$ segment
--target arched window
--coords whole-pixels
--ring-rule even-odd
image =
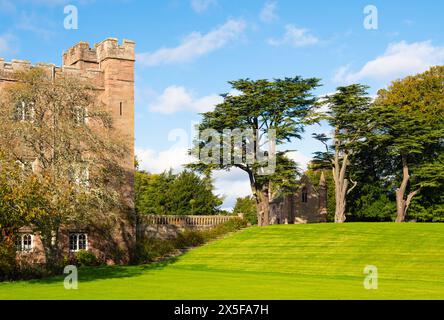
[[[307,203],[308,201],[308,193],[307,188],[304,187],[302,190],[302,203]]]
[[[70,233],[69,238],[69,247],[71,252],[77,252],[81,250],[87,250],[88,245],[87,244],[87,234],[85,233]]]
[[[30,234],[21,234],[19,235],[18,235],[15,242],[16,248],[17,251],[22,252],[27,251],[31,251],[33,248],[33,236]]]

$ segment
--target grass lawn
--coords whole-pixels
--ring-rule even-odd
[[[64,290],[63,276],[37,281],[10,283],[0,283],[0,299],[238,299],[444,299],[444,224],[351,223],[340,225],[330,224],[273,226],[265,228],[249,228],[189,252],[172,262],[146,266],[87,268],[79,270],[79,290]],[[379,290],[365,290],[363,284],[364,276],[363,271],[366,265],[376,265],[379,275]]]

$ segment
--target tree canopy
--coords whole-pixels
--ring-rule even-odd
[[[136,209],[139,214],[168,215],[214,215],[219,213],[223,200],[214,194],[212,180],[208,177],[202,177],[193,172],[185,170],[179,174],[173,174],[171,171],[160,174],[152,174],[141,171],[136,172],[135,180],[136,202]]]
[[[296,163],[287,157],[288,150],[277,150],[276,147],[284,145],[296,139],[300,139],[306,125],[314,121],[316,98],[313,92],[320,84],[320,79],[295,77],[291,78],[268,80],[257,80],[243,79],[229,82],[234,90],[240,93],[235,95],[227,94],[222,95],[225,100],[211,112],[203,113],[203,118],[198,128],[199,133],[212,130],[212,136],[200,136],[196,138],[194,153],[199,159],[198,163],[192,164],[188,167],[205,172],[221,169],[229,170],[235,167],[245,171],[248,176],[252,193],[255,198],[259,225],[267,225],[269,221],[269,204],[273,195],[273,189],[288,188],[295,184],[298,172]],[[201,152],[208,147],[212,148],[210,154],[214,160],[210,163],[204,160]],[[268,136],[265,141],[261,138]]]

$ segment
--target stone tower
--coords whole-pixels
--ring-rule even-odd
[[[105,234],[98,227],[86,226],[84,232],[88,232],[88,248],[109,258],[110,262],[119,263],[128,261],[132,247],[135,241],[134,181],[134,77],[135,55],[135,42],[124,39],[120,45],[116,38],[108,38],[91,47],[88,42],[79,42],[63,53],[62,66],[59,67],[53,64],[39,63],[35,66],[43,69],[54,79],[64,76],[76,76],[91,84],[99,102],[103,104],[113,119],[113,124],[121,138],[125,141],[127,152],[121,163],[126,175],[121,192],[125,202],[125,210],[116,209],[111,230]],[[16,81],[14,75],[16,71],[29,69],[35,67],[27,61],[14,60],[7,62],[0,58],[0,91]],[[40,254],[39,247],[39,237],[35,234],[35,255]],[[68,246],[68,239],[65,239],[64,246]],[[71,230],[66,230],[66,238]]]
[[[108,38],[97,44],[92,49],[87,42],[80,42],[63,54],[63,69],[77,72],[89,78],[89,73],[96,74],[95,79],[90,79],[99,86],[98,90],[101,91],[99,98],[104,104],[113,118],[113,123],[116,128],[127,140],[127,145],[129,152],[123,161],[125,167],[129,172],[133,172],[134,164],[134,76],[135,54],[135,42],[128,40],[124,40],[121,46],[116,38]],[[132,190],[126,190],[130,197]]]
[[[87,42],[78,43],[63,54],[63,69],[68,69],[90,77],[88,73],[96,73],[95,77],[89,80],[95,83],[99,93],[98,98],[106,107],[113,120],[113,125],[125,141],[128,152],[122,160],[122,165],[126,173],[126,181],[121,191],[125,199],[128,212],[122,212],[118,221],[116,221],[112,237],[116,246],[123,252],[131,253],[131,246],[134,245],[136,235],[135,228],[134,193],[134,161],[135,157],[134,150],[134,80],[135,52],[135,42],[124,39],[120,46],[116,38],[107,38],[91,48]],[[125,262],[130,258],[128,254],[123,260]]]

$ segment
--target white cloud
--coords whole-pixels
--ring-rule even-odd
[[[15,53],[14,44],[13,45],[14,39],[14,38],[12,35],[8,34],[3,34],[5,35],[0,35],[0,56],[6,55],[10,54]]]
[[[224,24],[206,34],[202,34],[198,32],[194,32],[185,37],[179,46],[171,48],[162,48],[152,52],[144,53],[137,55],[137,59],[143,66],[154,66],[166,64],[170,64],[188,62],[225,46],[231,41],[238,39],[244,31],[246,24],[243,20],[238,20],[230,19]]]
[[[444,63],[444,47],[433,46],[431,41],[418,42],[414,43],[407,43],[405,40],[400,42],[390,44],[383,54],[368,62],[358,71],[352,71],[350,65],[343,66],[337,70],[334,77],[334,81],[338,83],[351,83],[360,81],[364,79],[369,79],[387,82],[388,81],[398,79],[413,74],[424,72],[432,66]]]
[[[194,11],[198,13],[202,13],[206,11],[210,6],[218,4],[216,0],[191,0],[191,6]]]
[[[307,170],[308,165],[312,158],[305,155],[299,151],[291,151],[293,152],[289,152],[286,154],[288,158],[289,158],[296,162],[301,170],[303,171]]]
[[[273,2],[268,1],[270,2],[265,3],[264,7],[263,7],[259,16],[261,21],[266,23],[270,23],[275,21],[278,20],[278,15],[276,14],[277,2],[273,1]]]
[[[151,173],[161,173],[167,171],[171,169],[175,172],[178,172],[182,170],[184,165],[192,161],[192,157],[188,155],[188,147],[173,147],[167,150],[158,151],[151,149],[136,149],[136,156],[140,163],[140,168],[147,171]]]
[[[156,97],[149,106],[150,111],[159,113],[170,114],[181,111],[189,111],[202,113],[203,112],[207,112],[213,110],[215,106],[223,101],[222,97],[218,95],[210,95],[198,98],[193,93],[181,86],[174,85],[165,89],[162,94]]]
[[[293,25],[286,25],[286,31],[282,39],[269,38],[268,43],[274,46],[287,45],[291,45],[295,47],[301,47],[313,45],[318,44],[320,40],[310,32],[310,30],[303,28],[298,28]]]
[[[229,209],[235,208],[234,207],[237,197],[244,197],[248,196],[252,194],[247,174],[239,168],[234,168],[229,171],[217,171],[213,174],[215,189],[215,193],[225,197],[223,207]]]

